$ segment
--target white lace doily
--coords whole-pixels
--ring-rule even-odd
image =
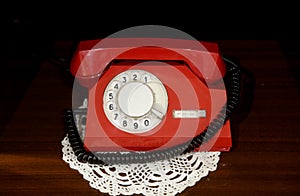
[[[68,163],[71,168],[76,170],[83,175],[83,178],[89,182],[90,186],[104,193],[108,193],[110,195],[130,195],[134,194],[153,195],[175,195],[192,186],[202,178],[208,175],[209,171],[216,171],[220,153],[221,152],[194,152],[168,160],[160,161],[144,164],[130,164],[106,166],[84,163],[79,162],[76,157],[69,142],[68,137],[65,137],[62,141],[63,160]]]

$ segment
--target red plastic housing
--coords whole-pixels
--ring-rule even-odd
[[[73,75],[78,79],[81,84],[89,89],[87,120],[84,142],[85,147],[90,151],[138,151],[153,150],[159,148],[167,148],[188,141],[193,137],[201,133],[218,114],[226,102],[226,92],[222,80],[226,70],[225,65],[220,55],[218,45],[214,43],[202,42],[191,40],[186,40],[155,38],[109,38],[111,39],[86,41],[81,42],[75,54],[70,68]],[[120,130],[109,122],[105,115],[103,108],[103,94],[106,87],[113,77],[124,71],[138,68],[150,72],[159,78],[165,86],[168,94],[168,100],[169,104],[167,113],[160,125],[151,130],[151,134],[134,134],[125,132]],[[232,145],[230,129],[230,123],[229,121],[224,124],[222,129],[207,143],[197,150],[201,151],[228,151]],[[172,109],[192,109],[198,108],[205,109],[207,118],[193,119],[178,119],[172,117]],[[146,65],[139,66],[139,62],[146,62],[149,61]],[[168,65],[160,64],[161,61]]]

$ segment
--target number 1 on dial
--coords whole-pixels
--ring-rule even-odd
[[[145,74],[147,75],[143,75],[142,79],[144,83],[147,83],[149,80],[149,75]]]

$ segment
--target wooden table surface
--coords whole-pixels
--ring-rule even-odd
[[[193,187],[188,188],[179,195],[300,195],[300,100],[300,60],[299,45],[291,41],[261,40],[223,40],[218,42],[223,54],[231,57],[242,65],[243,75],[243,87],[241,103],[232,120],[233,147],[230,152],[222,153],[217,169],[201,180]],[[4,67],[1,76],[1,82],[0,141],[0,195],[46,195],[101,195],[100,192],[90,187],[88,183],[77,171],[72,169],[62,160],[61,141],[65,135],[63,120],[63,110],[71,107],[72,79],[66,72],[46,61],[37,62],[12,60],[7,59],[0,62]]]

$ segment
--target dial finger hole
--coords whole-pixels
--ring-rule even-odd
[[[146,118],[142,120],[142,125],[145,127],[149,127],[151,124],[151,122],[150,118]]]
[[[118,91],[120,89],[121,85],[122,84],[118,81],[113,81],[111,84],[110,89],[112,89]]]
[[[116,95],[114,91],[111,90],[107,92],[106,95],[106,101],[113,101],[115,99],[115,95]]]
[[[112,112],[112,111],[116,110],[116,104],[113,102],[111,101],[107,103],[107,107],[108,111]]]
[[[129,76],[126,74],[122,74],[120,77],[121,82],[124,84],[128,82],[129,80]]]
[[[131,73],[131,79],[132,81],[136,81],[140,80],[140,76],[139,72],[134,71],[136,72]]]
[[[141,80],[143,83],[147,83],[151,81],[151,79],[149,74],[143,74],[141,78]]]

